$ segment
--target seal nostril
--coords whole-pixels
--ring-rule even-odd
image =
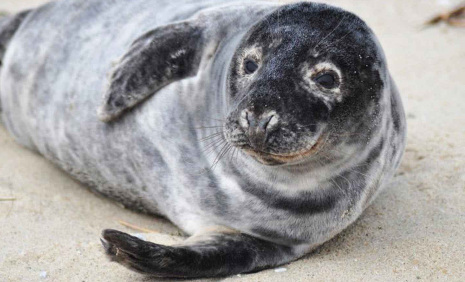
[[[278,124],[278,118],[276,114],[272,114],[262,119],[262,121],[259,127],[267,133]]]
[[[250,128],[254,128],[257,127],[257,121],[254,114],[247,111],[245,111],[245,120],[246,120],[248,125]]]
[[[245,129],[246,129],[250,126],[249,115],[247,110],[243,110],[245,111],[242,111],[239,120],[239,124]]]
[[[258,127],[262,130],[266,132],[268,128],[268,127],[270,124],[270,122],[274,116],[274,115],[267,117],[262,119],[259,123]]]
[[[242,110],[239,120],[241,127],[245,129],[245,134],[246,134],[251,146],[257,149],[261,149],[263,150],[266,146],[266,142],[268,135],[273,127],[275,127],[278,123],[278,116],[276,112],[272,111],[262,114],[258,116],[253,112],[248,110]]]
[[[257,118],[257,115],[247,110],[243,110],[245,111],[242,111],[239,119],[239,122],[242,127],[246,129],[250,129],[256,131],[260,131],[265,132],[270,129],[278,123],[278,118],[276,114],[274,112],[269,114],[264,114]]]

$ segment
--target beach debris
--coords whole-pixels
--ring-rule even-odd
[[[39,274],[40,278],[44,279],[47,278],[48,273],[46,272],[48,271],[41,271]]]
[[[279,273],[286,272],[287,270],[287,268],[277,268],[273,270],[277,273]]]
[[[0,197],[0,202],[5,201],[16,201],[17,199],[12,197],[6,198]]]
[[[121,220],[119,220],[118,223],[122,225],[131,229],[145,233],[161,233],[161,232],[157,230],[149,229],[137,226]]]
[[[460,27],[465,27],[465,5],[458,7],[448,12],[440,14],[434,17],[425,23],[425,25],[435,25],[441,22],[445,22],[447,24],[451,26]]]

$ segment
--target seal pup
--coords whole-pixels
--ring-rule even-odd
[[[191,237],[181,245],[167,246],[145,241],[115,230],[103,230],[102,241],[109,258],[136,271],[160,277],[196,278],[225,276],[256,271],[286,263],[299,258],[339,233],[357,218],[391,177],[399,163],[404,149],[406,125],[401,100],[388,70],[383,52],[371,29],[354,14],[328,5],[304,2],[282,6],[265,2],[235,1],[62,0],[0,21],[0,93],[3,123],[19,143],[40,153],[89,187],[132,208],[167,217]]]

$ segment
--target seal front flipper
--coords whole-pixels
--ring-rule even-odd
[[[297,253],[294,247],[280,245],[266,241],[241,233],[218,231],[211,232],[189,238],[183,245],[165,246],[141,240],[125,233],[114,230],[105,230],[102,234],[102,242],[110,259],[138,272],[159,277],[176,278],[189,278],[222,277],[242,273],[252,272],[286,263],[298,258],[302,255]]]
[[[98,112],[99,119],[106,122],[110,121],[121,115],[124,111],[140,103],[163,87],[175,81],[196,75],[200,64],[202,54],[201,49],[204,40],[203,27],[196,21],[186,21],[156,28],[137,39],[132,45],[130,49],[123,57],[111,74],[110,83]]]

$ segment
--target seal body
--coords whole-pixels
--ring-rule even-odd
[[[19,143],[38,152],[96,191],[135,209],[165,216],[193,238],[181,246],[169,247],[143,241],[120,232],[108,230],[103,233],[103,243],[109,256],[137,271],[165,277],[194,277],[221,276],[253,271],[294,260],[336,235],[355,220],[392,176],[401,159],[405,142],[405,120],[401,101],[387,68],[382,50],[370,29],[357,17],[340,9],[321,4],[303,3],[281,6],[269,2],[233,1],[62,0],[0,22],[0,44],[6,51],[0,54],[0,103],[3,123]]]

